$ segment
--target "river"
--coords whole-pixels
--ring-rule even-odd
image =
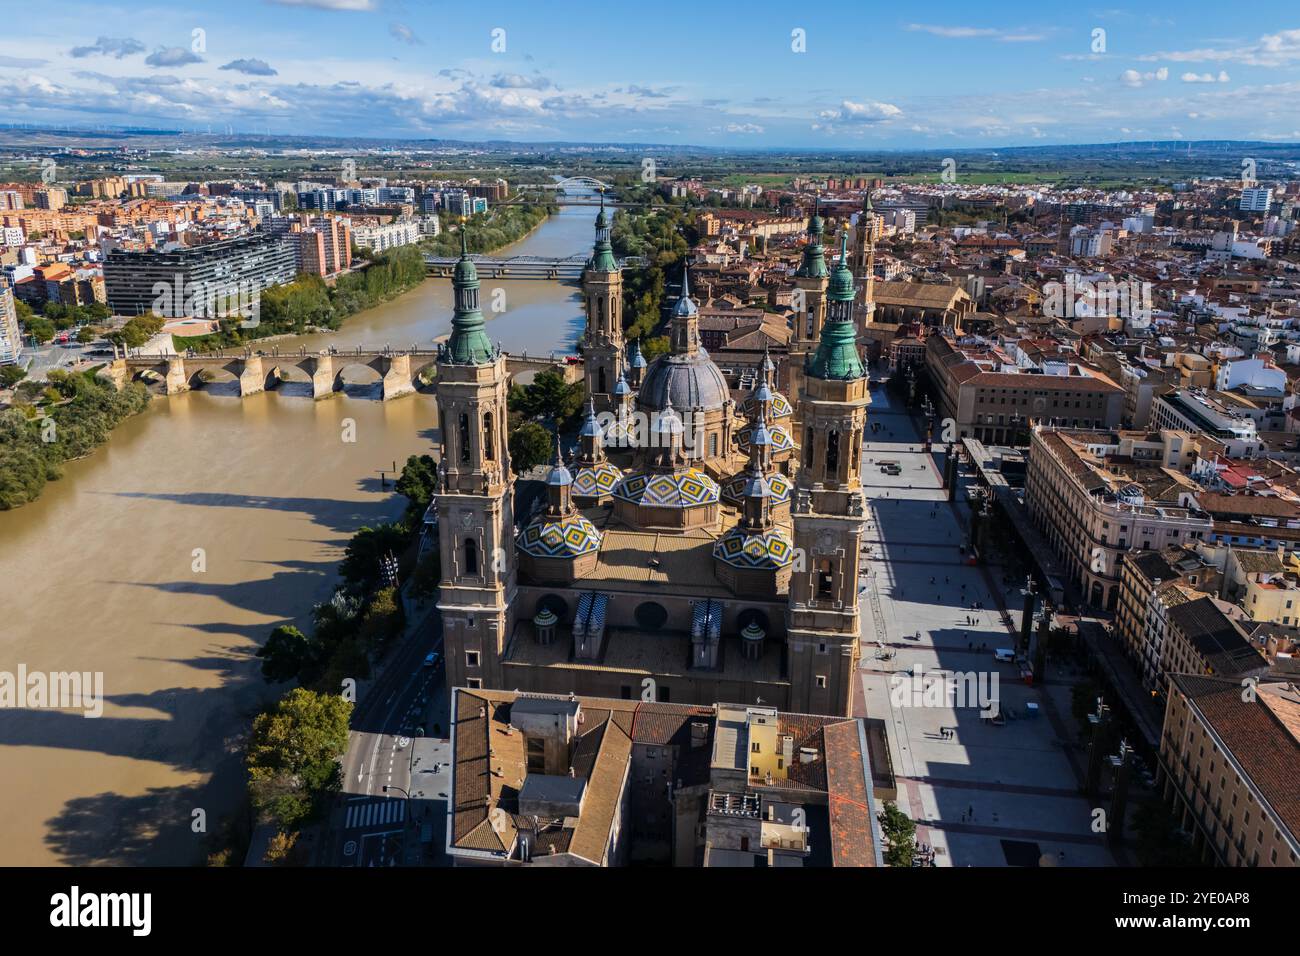
[[[254,651],[276,625],[290,620],[305,628],[309,607],[329,596],[343,547],[357,528],[399,516],[405,501],[380,487],[379,471],[429,449],[436,419],[433,395],[422,393],[383,403],[364,381],[329,400],[314,403],[297,384],[240,400],[230,383],[154,400],[150,410],[118,427],[108,443],[47,487],[39,501],[0,515],[0,581],[3,585],[0,672],[103,672],[104,706],[100,718],[49,708],[0,709],[0,865],[202,863],[206,838],[239,803],[238,735],[251,715],[285,689],[265,687]],[[491,336],[512,351],[571,350],[584,320],[577,286],[549,282],[484,280],[482,298]],[[450,330],[451,290],[447,280],[428,280],[401,297],[347,320],[341,332],[280,341],[279,348],[362,345],[426,346]],[[570,205],[502,254],[565,256],[590,249],[595,209]],[[493,288],[504,292],[505,312],[489,312]],[[346,419],[355,421],[355,443],[342,440]]]

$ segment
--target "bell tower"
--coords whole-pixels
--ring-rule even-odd
[[[609,411],[614,405],[612,394],[625,363],[622,312],[622,272],[614,256],[610,239],[611,230],[610,219],[606,216],[603,191],[600,210],[595,223],[596,236],[592,254],[583,273],[583,287],[587,319],[583,342],[584,372],[586,392],[594,400],[599,411]]]
[[[856,286],[856,307],[859,335],[874,321],[874,257],[875,217],[870,191],[867,191],[856,227],[854,251],[852,257],[852,271]]]
[[[854,317],[854,286],[844,234],[841,241],[841,257],[828,284],[826,320],[820,331],[816,352],[808,358],[800,400],[801,455],[792,504],[796,564],[791,577],[788,619],[788,655],[791,684],[790,708],[796,712],[850,715],[859,654],[860,618],[858,600],[860,543],[865,512],[861,480],[862,439],[869,396],[866,373],[857,350]]]
[[[807,232],[807,243],[804,247],[802,261],[795,273],[795,325],[790,343],[786,367],[788,380],[785,384],[785,390],[794,407],[796,420],[800,415],[805,363],[808,357],[817,346],[818,337],[826,316],[826,293],[829,275],[823,249],[823,221],[815,207]]]
[[[509,382],[504,354],[488,340],[479,301],[479,278],[467,252],[462,230],[462,255],[453,272],[454,308],[451,337],[440,349],[437,364],[437,400],[442,446],[436,495],[441,571],[439,609],[443,622],[448,686],[501,688],[501,656],[509,639],[516,585],[515,549],[513,545],[512,474],[508,450],[507,397]]]

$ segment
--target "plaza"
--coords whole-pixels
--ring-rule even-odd
[[[855,714],[885,720],[900,806],[917,824],[917,843],[933,847],[937,866],[1061,865],[1102,866],[1117,863],[1102,835],[1093,831],[1093,802],[1080,793],[1081,756],[1067,751],[1071,686],[1060,672],[1050,674],[1045,686],[1032,686],[1021,678],[1017,664],[994,659],[997,649],[1014,647],[1015,637],[1001,616],[1005,605],[1013,628],[1020,625],[1021,582],[1007,583],[1003,567],[969,564],[963,529],[970,515],[961,490],[952,504],[942,486],[942,445],[933,456],[925,454],[917,421],[905,412],[899,399],[875,388],[868,419],[881,429],[868,431],[863,446],[863,484],[868,503],[868,521],[863,540],[861,694],[855,697]],[[914,667],[928,676],[978,674],[995,690],[1001,720],[984,720],[975,700],[937,704],[933,695],[902,701],[890,691],[897,681],[911,681]],[[899,463],[898,474],[883,473],[880,460]]]

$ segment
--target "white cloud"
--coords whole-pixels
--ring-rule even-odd
[[[147,65],[157,67],[175,67],[193,63],[203,62],[202,58],[190,50],[180,47],[159,47],[144,60]]]
[[[1226,71],[1220,71],[1217,75],[1209,72],[1199,74],[1192,72],[1184,72],[1181,77],[1182,82],[1189,83],[1226,83],[1230,82],[1230,78]]]
[[[74,47],[70,51],[70,55],[75,58],[82,58],[94,55],[111,56],[119,60],[128,55],[144,52],[146,46],[141,42],[133,38],[113,38],[101,36],[91,45]]]
[[[763,126],[751,123],[729,123],[724,126],[716,126],[709,129],[709,133],[748,134],[760,134],[766,132]]]
[[[913,32],[923,32],[942,37],[963,39],[974,38],[988,38],[1003,42],[1037,42],[1045,39],[1045,35],[1026,32],[1023,28],[1009,31],[995,28],[934,25],[913,23],[907,25],[906,29]]]
[[[902,115],[902,110],[893,104],[875,101],[860,103],[845,99],[838,109],[824,110],[819,113],[819,118],[826,121],[836,121],[848,123],[875,123],[885,121]]]
[[[1155,53],[1138,57],[1143,61],[1169,60],[1175,62],[1237,62],[1251,66],[1274,67],[1281,66],[1300,60],[1300,29],[1291,29],[1261,36],[1256,42],[1235,47],[1209,48]]]
[[[1155,81],[1163,81],[1168,78],[1169,72],[1167,67],[1162,67],[1154,71],[1143,73],[1133,69],[1129,69],[1120,74],[1120,81],[1126,85],[1134,88],[1141,87],[1147,83]]]
[[[423,43],[410,27],[403,23],[395,22],[390,24],[389,29],[389,34],[399,41],[411,45],[419,45]]]
[[[257,58],[240,58],[229,62],[218,68],[222,70],[228,70],[256,76],[271,76],[278,75],[278,72],[265,61]]]

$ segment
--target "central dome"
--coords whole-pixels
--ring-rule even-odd
[[[691,353],[664,355],[650,364],[638,393],[639,404],[646,409],[663,410],[670,398],[674,409],[709,411],[721,409],[729,398],[729,389],[721,372],[702,347]]]

